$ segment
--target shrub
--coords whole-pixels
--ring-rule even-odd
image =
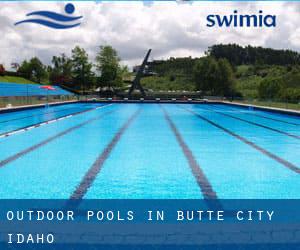
[[[290,102],[297,103],[300,101],[300,89],[291,88],[287,88],[283,90],[280,95],[280,99],[283,101],[286,101]]]
[[[175,81],[176,77],[173,75],[171,75],[170,74],[169,79],[171,82]]]
[[[258,88],[258,93],[260,98],[264,99],[268,99],[278,97],[283,84],[282,85],[282,80],[278,78],[274,78],[276,79],[266,79],[262,81],[261,82]]]

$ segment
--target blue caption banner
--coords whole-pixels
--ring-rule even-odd
[[[300,243],[300,216],[298,212],[300,205],[300,200],[163,200],[1,200],[0,216],[1,228],[1,249],[200,249],[239,249],[299,249]]]

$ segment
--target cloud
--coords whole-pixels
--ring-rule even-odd
[[[286,3],[222,2],[190,2],[186,3],[166,2],[150,2],[146,3],[138,2],[80,2],[76,3],[76,15],[84,15],[81,27],[67,30],[55,30],[32,24],[14,26],[15,22],[23,20],[29,12],[37,10],[49,10],[64,13],[64,3],[41,2],[0,2],[0,32],[5,35],[0,39],[0,63],[4,63],[8,69],[11,62],[17,62],[37,56],[46,64],[50,64],[52,56],[62,53],[70,54],[73,47],[78,45],[86,49],[91,59],[94,60],[98,47],[107,44],[111,45],[117,49],[124,63],[132,65],[139,63],[149,47],[153,49],[152,58],[157,59],[184,56],[190,56],[195,57],[203,55],[209,46],[218,43],[238,43],[244,45],[252,45],[279,48],[285,48],[300,50],[299,7],[297,3]],[[277,28],[206,28],[206,15],[211,14],[228,15],[232,14],[234,9],[246,14],[252,13],[256,15],[260,9],[266,14],[277,14]]]

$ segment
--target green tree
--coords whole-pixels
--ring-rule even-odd
[[[300,60],[300,54],[296,52],[289,50],[277,50],[269,48],[253,47],[249,45],[245,47],[235,44],[226,44],[228,45],[221,44],[211,46],[206,54],[215,57],[216,59],[225,58],[229,60],[232,65],[253,64],[257,64],[261,65],[265,64],[272,65],[289,65],[287,64],[295,65],[299,64]]]
[[[62,54],[59,56],[53,56],[52,61],[52,67],[50,67],[50,79],[51,83],[56,84],[63,84],[63,85],[67,84],[67,85],[71,84],[72,80],[72,60],[65,55],[66,54]]]
[[[273,99],[279,96],[283,84],[282,79],[278,78],[273,79],[267,78],[269,79],[265,79],[259,84],[258,91],[259,97],[263,99]]]
[[[33,81],[35,81],[39,83],[41,83],[42,80],[47,78],[47,73],[46,66],[44,66],[42,62],[36,57],[33,57],[29,62],[25,60],[22,63],[18,70],[18,74],[19,73],[23,76]]]
[[[32,72],[31,69],[30,63],[28,61],[24,60],[21,64],[18,70],[18,73],[22,76],[28,79],[32,78],[31,77]]]
[[[215,88],[215,84],[218,79],[217,78],[218,70],[218,66],[217,62],[214,58],[210,57],[203,57],[205,58],[198,59],[195,64],[193,71],[194,79],[196,84],[196,88],[204,92],[213,92],[214,88]]]
[[[96,57],[96,68],[100,75],[99,81],[99,85],[112,87],[121,85],[122,80],[122,75],[129,69],[120,67],[120,58],[119,58],[116,50],[110,46],[100,46],[100,49]]]
[[[194,69],[194,80],[196,84],[197,89],[212,95],[226,96],[230,96],[233,92],[234,82],[234,75],[233,70],[230,64],[227,59],[221,59],[217,60],[212,57],[205,57],[197,60],[195,64]]]
[[[92,87],[94,82],[94,77],[92,70],[92,64],[89,60],[87,52],[82,48],[78,46],[76,46],[72,51],[72,71],[73,79],[75,87],[84,91]]]
[[[47,73],[46,68],[42,63],[37,57],[35,57],[31,59],[29,63],[30,64],[31,74],[31,79],[38,82],[40,84],[42,79],[47,77]]]
[[[217,79],[216,79],[213,92],[217,95],[230,96],[233,94],[234,86],[234,75],[233,70],[228,60],[223,58],[223,59],[218,60],[217,65],[218,63],[217,75]]]

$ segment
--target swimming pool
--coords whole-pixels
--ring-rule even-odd
[[[0,198],[32,198],[85,199],[128,198],[207,199],[300,198],[299,190],[300,186],[300,118],[295,116],[242,108],[223,104],[136,104],[130,103],[114,104],[78,103],[44,108],[40,108],[0,114],[0,187]]]

